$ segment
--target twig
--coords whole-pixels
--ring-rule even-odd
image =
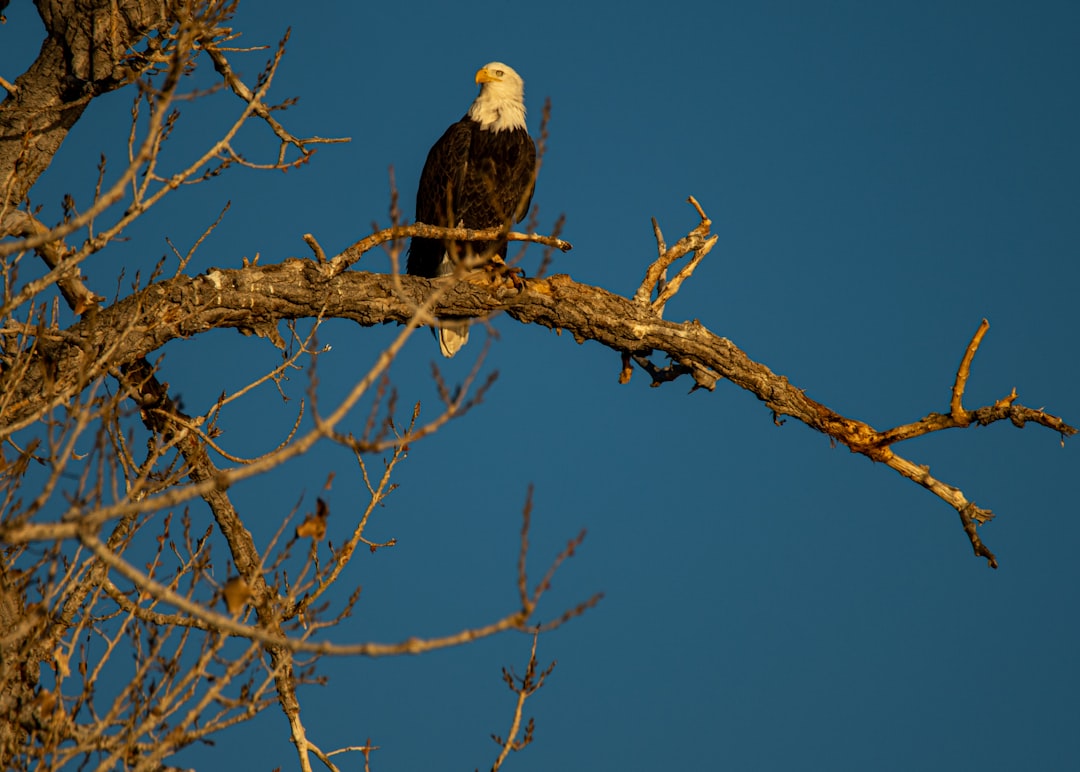
[[[329,144],[350,142],[351,138],[332,138],[312,137],[301,139],[296,137],[272,117],[269,109],[262,101],[262,93],[254,93],[235,74],[219,46],[211,43],[204,43],[202,47],[210,57],[214,67],[232,91],[249,105],[253,113],[264,121],[281,141],[277,164],[280,168],[284,163],[285,149],[291,145],[300,151],[301,157],[289,164],[295,166],[304,163],[313,152],[308,146],[314,144]],[[292,31],[288,31],[280,42],[272,60],[265,70],[266,81],[260,83],[259,91],[264,93],[285,51],[285,45]]]
[[[503,680],[517,696],[510,729],[505,740],[493,734],[492,738],[500,747],[500,752],[492,766],[492,772],[498,771],[511,751],[521,751],[533,741],[535,725],[533,719],[528,719],[522,740],[517,739],[521,726],[524,705],[527,699],[542,687],[548,676],[553,672],[556,662],[554,661],[542,672],[537,672],[538,666],[536,655],[539,633],[534,631],[530,656],[525,675],[521,677],[515,677],[513,673],[505,668],[502,669]]]
[[[970,372],[971,363],[978,348],[989,327],[989,322],[984,317],[966,350],[960,363],[952,389],[952,395],[950,405],[950,413],[953,420],[959,424],[965,420],[967,415],[962,406],[962,398]]]
[[[995,517],[990,510],[980,509],[973,502],[968,501],[961,490],[938,480],[931,475],[928,466],[919,466],[897,455],[887,448],[885,455],[879,459],[891,468],[930,491],[951,505],[960,515],[964,530],[971,542],[975,555],[986,558],[990,567],[996,569],[998,565],[995,555],[983,544],[976,531],[976,524],[984,524]]]
[[[224,634],[257,641],[273,651],[288,652],[308,652],[320,655],[380,657],[422,653],[434,650],[462,645],[510,630],[541,632],[551,630],[580,615],[597,604],[603,596],[599,593],[567,610],[553,622],[530,626],[529,621],[543,595],[550,587],[552,577],[564,561],[571,557],[584,538],[584,530],[575,538],[557,556],[530,596],[526,593],[520,609],[484,626],[466,629],[454,634],[424,639],[414,637],[397,643],[385,644],[376,643],[342,644],[309,641],[307,637],[293,638],[262,626],[256,627],[244,624],[232,616],[218,613],[178,593],[127,562],[89,530],[84,520],[76,534],[80,542],[105,564],[132,582],[140,592],[176,608]],[[523,554],[519,559],[518,587],[527,586],[527,579],[522,573],[525,561]],[[246,573],[257,582],[264,582],[260,571],[245,571],[241,567],[241,574]],[[527,531],[523,530],[523,550],[528,548]],[[252,603],[258,605],[259,599],[257,590]],[[234,550],[234,558],[241,556]]]
[[[395,226],[377,231],[352,245],[331,260],[327,274],[331,276],[337,275],[359,260],[364,253],[381,244],[395,240],[418,236],[424,238],[442,239],[460,241],[477,241],[486,242],[501,239],[541,244],[557,248],[564,252],[571,250],[573,244],[554,237],[537,234],[509,231],[503,228],[475,229],[438,227],[421,223],[415,223],[411,225]]]
[[[633,297],[634,301],[642,305],[649,304],[658,316],[662,316],[665,304],[677,291],[682,282],[691,275],[700,261],[716,242],[716,236],[709,237],[711,222],[695,198],[691,195],[688,200],[700,217],[699,224],[671,247],[667,247],[657,221],[653,218],[654,234],[657,241],[658,257],[648,268],[642,282]],[[670,284],[666,279],[666,272],[669,266],[691,252],[699,252]],[[655,289],[657,297],[650,301]]]
[[[303,239],[305,242],[312,250],[319,264],[325,264],[327,260],[326,254],[321,246],[312,234],[307,233],[303,235]]]

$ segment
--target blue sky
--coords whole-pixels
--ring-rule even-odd
[[[633,293],[655,251],[649,218],[656,216],[670,242],[696,224],[686,196],[700,200],[721,240],[666,312],[667,319],[697,319],[838,412],[884,429],[946,408],[958,359],[982,317],[992,326],[975,360],[966,405],[987,405],[1016,387],[1021,402],[1080,422],[1077,298],[1080,245],[1080,7],[1070,3],[779,3],[307,4],[248,1],[234,22],[246,45],[274,44],[289,25],[293,34],[272,94],[302,99],[280,117],[295,133],[352,137],[351,144],[323,147],[308,166],[285,174],[238,171],[179,194],[86,273],[100,295],[115,292],[115,266],[147,272],[172,241],[188,246],[230,199],[233,208],[193,263],[193,270],[309,255],[300,237],[309,232],[334,253],[388,220],[388,168],[393,166],[407,215],[427,148],[474,98],[473,72],[491,59],[505,61],[522,73],[534,132],[545,97],[553,101],[550,144],[535,196],[543,231],[563,212],[573,249],[552,270],[624,295]],[[1046,430],[1005,425],[932,435],[896,449],[999,515],[981,534],[1002,563],[996,573],[973,555],[953,510],[923,490],[791,421],[777,428],[763,404],[730,384],[687,395],[688,382],[651,390],[643,373],[619,387],[617,354],[502,317],[486,367],[501,375],[480,409],[412,448],[393,495],[368,528],[371,539],[397,538],[398,547],[358,558],[346,583],[365,587],[359,606],[334,637],[342,643],[444,634],[487,622],[512,608],[520,512],[529,484],[535,485],[532,566],[538,570],[584,526],[586,544],[560,573],[539,615],[545,620],[599,590],[607,596],[598,608],[540,641],[539,658],[559,665],[526,710],[537,722],[535,742],[510,769],[1071,769],[1080,764],[1078,687],[1077,446]],[[324,661],[330,685],[301,691],[308,733],[325,749],[375,741],[374,769],[488,768],[513,707],[499,668],[524,669],[530,639],[516,634],[414,659]],[[308,507],[333,469],[331,537],[343,539],[363,490],[348,453],[328,447],[232,494],[262,544],[303,494]],[[269,342],[223,331],[166,347],[163,375],[195,413],[279,359]],[[55,219],[63,192],[89,197],[99,151],[121,162],[130,94],[97,100],[33,195]],[[273,712],[180,758],[181,764],[268,770],[295,764],[284,718]],[[322,401],[344,394],[394,332],[331,321],[320,332]],[[241,456],[265,452],[286,435],[294,413],[268,388],[225,416],[223,442]],[[415,336],[392,372],[403,403],[437,409],[428,367],[439,351],[428,335]],[[37,52],[38,22],[24,3],[8,8],[0,70],[11,81]],[[188,108],[168,151],[185,160],[213,137],[213,117]],[[463,378],[483,338],[480,334],[443,372]],[[261,127],[241,138],[250,155],[269,147]],[[253,79],[265,60],[255,53],[234,66]],[[357,268],[384,272],[386,260],[373,254]],[[307,383],[298,374],[290,394],[301,398]]]

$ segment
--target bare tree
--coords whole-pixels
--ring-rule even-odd
[[[313,256],[190,275],[185,271],[201,239],[109,302],[101,293],[116,277],[95,275],[95,257],[114,246],[126,229],[182,186],[208,184],[235,166],[281,171],[308,162],[315,146],[341,140],[296,136],[274,116],[290,104],[269,99],[284,39],[254,82],[244,82],[233,69],[233,57],[259,54],[235,48],[230,22],[236,2],[158,0],[37,1],[48,34],[36,62],[11,84],[0,112],[0,252],[4,278],[0,335],[0,421],[2,492],[0,598],[0,757],[10,769],[49,769],[90,762],[98,768],[160,769],[177,751],[277,705],[285,716],[301,769],[312,769],[312,757],[335,770],[334,753],[353,750],[370,762],[370,742],[335,751],[321,749],[305,727],[295,686],[318,679],[319,657],[418,654],[515,629],[534,634],[524,676],[503,675],[516,696],[508,734],[498,736],[493,769],[533,737],[523,706],[550,673],[537,660],[537,635],[582,614],[600,599],[594,595],[538,625],[536,609],[559,566],[574,553],[585,534],[572,538],[538,580],[526,571],[532,505],[523,506],[515,607],[483,626],[391,644],[330,642],[325,634],[349,613],[358,593],[336,609],[325,600],[358,550],[388,547],[364,535],[410,445],[474,408],[490,384],[471,377],[453,389],[435,375],[443,405],[433,417],[400,403],[387,369],[412,333],[444,316],[484,318],[496,313],[598,342],[621,356],[621,383],[638,367],[658,386],[684,377],[696,390],[727,379],[762,400],[777,422],[789,416],[927,489],[954,508],[976,554],[997,565],[977,531],[993,514],[895,450],[899,444],[927,433],[1004,421],[1039,424],[1065,436],[1077,431],[1056,416],[1018,404],[1016,392],[975,410],[962,403],[971,362],[988,327],[984,321],[962,354],[947,411],[882,431],[832,411],[698,322],[666,322],[664,309],[716,243],[707,213],[691,198],[699,224],[670,246],[654,221],[657,255],[630,299],[559,275],[510,281],[460,274],[435,282],[399,273],[403,240],[414,235],[481,241],[502,237],[568,250],[557,234],[474,232],[403,224],[393,207],[392,222],[332,258],[309,236]],[[328,506],[320,498],[281,523],[271,544],[260,550],[229,494],[230,485],[268,472],[324,442],[349,449],[369,497],[342,544],[327,537]],[[227,328],[267,338],[282,350],[281,362],[198,415],[186,414],[150,359],[166,342]],[[65,199],[63,220],[45,224],[29,201],[34,186],[91,100],[121,88],[132,95],[126,165],[111,175],[103,158],[89,205]],[[220,417],[255,389],[307,368],[308,396],[281,445],[255,458],[239,458],[218,443]],[[347,319],[365,327],[397,322],[401,331],[344,398],[328,407],[319,402],[317,328],[326,319]],[[164,162],[162,145],[185,126],[178,107],[207,93],[184,89],[184,76],[209,63],[217,75],[211,90],[235,94],[235,116],[197,158],[176,168]],[[238,132],[249,123],[273,134],[279,150],[268,160],[252,160],[238,145]],[[387,275],[348,270],[376,246],[386,248],[396,269]],[[363,404],[368,416],[359,437],[342,429],[344,418]],[[103,689],[107,673],[125,672],[119,689]]]

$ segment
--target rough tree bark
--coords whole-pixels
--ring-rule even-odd
[[[47,33],[38,57],[26,72],[15,80],[15,91],[6,98],[0,111],[0,179],[8,181],[2,195],[9,205],[16,205],[24,199],[43,171],[47,169],[66,136],[95,97],[129,84],[149,63],[154,48],[147,32],[162,30],[175,23],[168,10],[171,3],[158,0],[35,0]],[[131,56],[132,48],[146,40],[149,48],[138,56]]]

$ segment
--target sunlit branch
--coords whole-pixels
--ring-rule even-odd
[[[401,225],[383,229],[355,243],[329,262],[328,274],[332,276],[342,272],[357,261],[367,252],[383,243],[415,236],[448,240],[485,242],[501,239],[541,244],[559,249],[564,252],[571,250],[573,245],[559,238],[532,233],[521,233],[502,228],[476,229],[440,227],[421,223],[415,223],[411,225]]]

